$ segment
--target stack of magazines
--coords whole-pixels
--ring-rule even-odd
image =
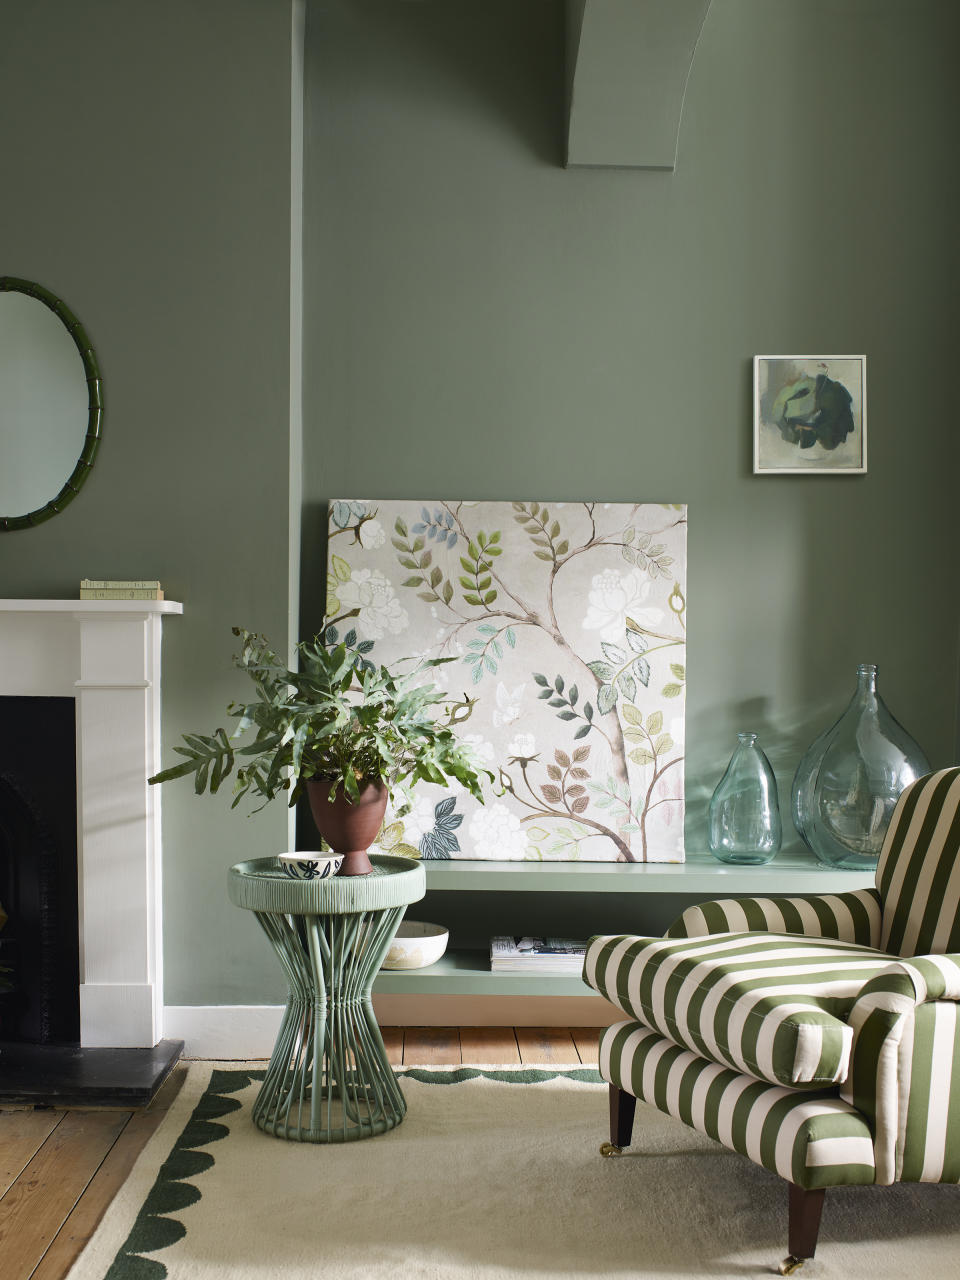
[[[496,937],[491,940],[491,972],[537,973],[579,976],[582,970],[586,941],[559,938],[526,936],[522,937]]]

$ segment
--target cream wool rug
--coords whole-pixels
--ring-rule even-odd
[[[339,1146],[302,1145],[271,1138],[253,1127],[249,1114],[263,1071],[249,1064],[194,1064],[176,1101],[72,1270],[68,1280],[507,1280],[598,1280],[611,1277],[669,1280],[770,1275],[786,1251],[786,1188],[778,1179],[642,1103],[638,1105],[632,1154],[603,1160],[597,1150],[607,1135],[607,1091],[595,1072],[582,1068],[406,1068],[398,1072],[409,1107],[405,1121],[387,1135]],[[960,1187],[898,1187],[828,1191],[817,1257],[800,1272],[812,1280],[868,1280],[911,1275],[950,1280],[960,1275]]]

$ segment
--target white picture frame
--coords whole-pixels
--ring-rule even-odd
[[[784,475],[829,474],[858,475],[867,473],[867,428],[866,355],[754,355],[754,475]]]

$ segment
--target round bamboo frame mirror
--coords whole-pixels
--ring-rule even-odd
[[[67,306],[52,293],[36,283],[8,276],[0,276],[0,295],[7,293],[25,294],[43,304],[62,322],[77,348],[82,364],[82,374],[87,386],[87,405],[86,432],[79,457],[65,481],[49,500],[22,514],[0,515],[0,533],[38,526],[60,512],[75,498],[90,472],[101,439],[103,412],[102,384],[96,355],[83,327]],[[4,390],[0,384],[0,397]],[[30,431],[28,424],[23,430]]]

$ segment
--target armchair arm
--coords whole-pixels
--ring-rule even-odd
[[[805,897],[774,897],[728,898],[701,903],[687,908],[667,931],[667,937],[693,937],[725,932],[765,931],[828,938],[878,948],[881,934],[881,906],[878,890],[872,888],[836,894]]]
[[[870,1120],[873,1130],[878,1184],[898,1181],[960,1181],[960,1044],[958,1010],[960,999],[960,955],[932,955],[896,960],[865,984],[849,1014],[853,1043],[849,1073],[840,1094]]]

